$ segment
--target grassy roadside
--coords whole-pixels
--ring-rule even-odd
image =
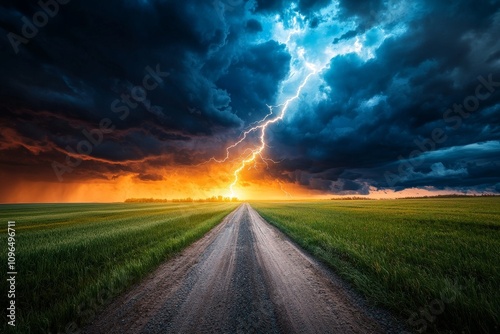
[[[276,226],[308,251],[325,262],[366,296],[369,301],[390,308],[408,320],[409,327],[418,332],[498,333],[500,320],[500,198],[458,198],[454,199],[438,199],[374,201],[273,202],[257,202],[251,204],[267,221]]]
[[[73,333],[101,307],[129,286],[142,278],[160,263],[198,239],[215,226],[239,204],[235,203],[170,204],[51,204],[29,205],[1,205],[0,219],[3,223],[0,230],[2,248],[7,248],[7,220],[16,220],[16,266],[18,273],[16,281],[16,333]],[[8,291],[7,280],[2,279],[0,285],[1,294]],[[13,329],[4,322],[0,331],[6,333]],[[7,264],[7,251],[2,251],[1,262]]]

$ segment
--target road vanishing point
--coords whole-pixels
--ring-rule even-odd
[[[145,279],[114,300],[84,329],[84,333],[334,333],[404,333],[402,325],[386,311],[370,306],[332,271],[316,260],[291,241],[281,232],[264,220],[248,203],[244,203],[227,216],[223,221],[206,235],[173,258],[165,262]]]

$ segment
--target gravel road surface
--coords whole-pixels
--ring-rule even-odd
[[[161,265],[156,271],[105,308],[84,331],[84,333],[343,333],[400,333],[405,331],[401,324],[384,311],[369,306],[331,271],[304,252],[279,231],[264,221],[249,204],[242,204],[209,233],[177,256]]]

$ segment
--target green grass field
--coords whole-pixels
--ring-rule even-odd
[[[3,223],[0,227],[2,251],[1,262],[6,273],[7,265],[7,220],[16,220],[16,267],[17,271],[16,294],[17,315],[15,333],[58,333],[71,332],[91,317],[102,305],[153,270],[160,263],[202,236],[221,221],[239,203],[173,204],[64,204],[0,205],[0,219]],[[8,291],[7,280],[2,279],[0,285],[2,295]],[[1,332],[5,333],[13,329],[4,322]]]
[[[457,198],[453,199],[433,199],[365,201],[279,202],[257,202],[251,204],[265,219],[276,226],[307,250],[333,268],[339,275],[347,280],[371,302],[391,309],[406,319],[409,326],[413,331],[471,333],[500,333],[500,198]]]

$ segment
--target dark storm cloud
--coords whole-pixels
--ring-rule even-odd
[[[408,167],[401,176],[401,180],[398,184],[398,189],[403,189],[406,187],[421,187],[431,185],[438,189],[444,189],[448,187],[466,190],[468,187],[472,189],[475,187],[486,188],[498,182],[500,163],[498,156],[500,149],[500,143],[496,141],[485,142],[458,147],[452,147],[427,153],[422,156],[424,162],[421,167],[417,170],[409,165],[404,166]]]
[[[483,1],[481,6],[474,6],[472,2],[462,1],[450,7],[441,2],[421,2],[422,11],[406,18],[406,31],[400,35],[387,38],[376,51],[373,58],[366,60],[354,53],[338,56],[332,59],[328,70],[323,72],[328,98],[316,104],[303,103],[298,107],[302,111],[286,126],[278,127],[273,139],[279,144],[273,148],[274,155],[288,160],[281,166],[273,167],[300,183],[315,189],[325,189],[341,182],[340,194],[345,190],[357,191],[351,180],[361,186],[367,182],[378,188],[392,187],[396,189],[431,186],[437,189],[494,189],[500,178],[497,171],[500,164],[500,146],[489,145],[487,161],[482,155],[485,150],[467,150],[467,154],[459,157],[452,153],[469,144],[485,142],[497,143],[500,138],[500,86],[500,63],[493,60],[500,46],[495,36],[500,28],[500,12],[498,3]],[[364,2],[340,1],[341,11],[346,17],[355,16],[359,27],[334,38],[334,43],[364,35],[383,6],[381,1]],[[431,138],[435,128],[443,129],[446,141],[435,144],[432,151],[456,147],[455,151],[447,149],[439,158],[423,155],[424,161],[418,166],[401,174],[396,185],[388,185],[385,173],[389,171],[398,175],[399,158],[406,159],[412,151],[418,150],[426,139]],[[465,117],[452,110],[444,121],[445,112],[455,104],[474,101],[466,98],[475,95],[480,75],[486,82],[491,74],[495,86],[492,94],[480,101],[478,108]],[[288,173],[298,169],[309,172],[307,176]],[[314,184],[306,181],[307,177],[315,180]],[[346,174],[356,175],[347,179]]]
[[[292,2],[283,0],[256,0],[256,6],[255,11],[266,14],[273,13],[282,13],[285,9],[290,8]],[[294,6],[295,10],[303,15],[308,16],[313,14],[322,8],[326,6],[332,2],[331,0],[299,0],[294,2]]]
[[[257,0],[256,3],[256,11],[258,12],[262,12],[266,13],[271,12],[275,12],[282,11],[288,2],[284,0]]]
[[[186,144],[207,136],[241,127],[248,115],[239,116],[235,112],[233,99],[229,91],[238,85],[238,81],[224,87],[216,82],[237,69],[241,75],[238,79],[251,81],[242,97],[249,105],[256,106],[261,102],[272,98],[287,71],[289,59],[282,46],[272,41],[257,46],[251,37],[263,29],[257,19],[246,20],[245,2],[182,1],[88,1],[82,2],[74,1],[59,6],[58,13],[39,29],[37,35],[13,48],[8,36],[10,32],[22,37],[23,16],[30,20],[41,8],[36,1],[27,2],[5,1],[0,5],[0,41],[2,45],[0,74],[1,110],[2,126],[13,130],[20,137],[19,141],[36,141],[36,145],[48,148],[30,162],[45,166],[53,161],[63,161],[68,146],[74,149],[84,137],[82,131],[96,129],[103,118],[110,118],[115,131],[105,135],[102,143],[93,148],[92,159],[114,162],[139,161],[148,157],[172,156],[177,163],[191,163],[215,153],[206,148],[204,157],[185,150],[196,149],[195,145]],[[25,148],[11,144],[10,151],[1,151],[1,160],[13,163]],[[130,169],[124,163],[104,167],[111,172]],[[86,161],[89,172],[99,163]],[[253,95],[248,91],[253,88],[259,91]],[[6,133],[5,142],[13,141]],[[257,68],[267,63],[266,68]]]
[[[114,2],[84,2],[73,2],[60,9],[60,13],[27,44],[20,46],[21,52],[16,56],[9,52],[2,54],[5,90],[14,98],[30,99],[35,103],[58,104],[65,107],[80,108],[79,117],[90,120],[98,119],[107,112],[116,95],[128,94],[131,88],[141,83],[147,66],[153,67],[157,66],[164,72],[174,68],[176,76],[168,79],[148,97],[171,115],[171,127],[182,128],[188,131],[196,131],[201,128],[186,111],[187,105],[194,103],[209,114],[213,124],[236,125],[239,120],[220,104],[224,92],[219,92],[207,78],[193,72],[192,62],[202,65],[208,54],[224,44],[228,29],[226,23],[217,17],[213,5],[198,3],[195,12],[192,6],[177,4],[173,2],[129,2],[124,6],[118,6]],[[128,122],[136,123],[140,119],[154,119],[156,115],[139,106],[135,110],[135,117],[131,117]],[[6,5],[12,11],[28,17],[38,8],[35,3],[29,8],[20,9]],[[188,95],[206,97],[203,104]],[[197,85],[193,85],[191,80],[197,80]]]
[[[339,0],[340,9],[342,14],[347,17],[352,16],[357,16],[361,18],[366,20],[367,18],[375,16],[377,12],[384,10],[385,4],[383,3],[391,3],[391,1],[387,2],[380,0],[357,1],[349,0]]]
[[[309,15],[331,3],[331,1],[329,0],[300,0],[298,3],[298,9],[302,14]]]
[[[163,180],[163,176],[155,174],[141,174],[137,176],[138,178],[139,179],[143,181],[159,181]]]
[[[260,22],[254,19],[251,19],[247,21],[246,25],[246,29],[251,32],[259,32],[263,31],[262,24],[261,26]]]
[[[339,42],[343,40],[347,40],[357,36],[360,32],[364,32],[364,30],[356,29],[358,30],[351,30],[345,33],[339,37],[334,39],[333,42],[333,44],[337,44]]]
[[[269,112],[265,106],[266,104],[272,104],[275,98],[276,88],[276,83],[286,76],[289,70],[290,55],[287,52],[284,45],[281,45],[274,41],[270,41],[265,43],[256,45],[251,47],[238,57],[228,69],[226,74],[218,81],[219,85],[229,92],[232,98],[232,106],[235,110],[237,115],[245,119],[258,119]]]

